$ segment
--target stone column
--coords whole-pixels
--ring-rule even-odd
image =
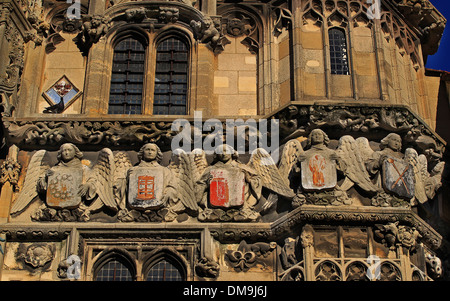
[[[315,281],[314,274],[314,231],[313,227],[309,225],[305,225],[302,232],[301,237],[301,241],[303,249],[304,260],[304,264],[305,280],[308,281]]]

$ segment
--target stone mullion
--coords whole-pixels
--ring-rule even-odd
[[[83,105],[82,112],[90,116],[97,116],[100,114],[107,114],[108,102],[107,100],[108,92],[105,87],[109,87],[109,83],[111,78],[111,69],[112,59],[107,51],[107,46],[103,39],[98,42],[99,43],[93,45],[89,53],[86,71],[87,76],[84,89]]]
[[[380,96],[381,100],[385,101],[389,101],[388,86],[386,78],[386,73],[384,61],[386,60],[382,45],[383,41],[383,34],[380,22],[380,20],[374,20],[373,25],[374,23],[374,29],[372,30],[373,34],[373,38],[375,47],[375,51],[378,81],[379,81]]]
[[[298,101],[303,99],[303,93],[302,84],[303,80],[302,71],[300,67],[301,55],[301,47],[300,36],[301,32],[302,12],[302,0],[292,0],[292,13],[293,17],[292,26],[292,45],[291,54],[293,58],[292,60],[294,63],[292,68],[294,68],[293,77],[291,81],[293,84],[294,97],[293,101]]]

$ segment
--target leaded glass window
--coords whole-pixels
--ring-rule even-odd
[[[163,259],[151,267],[148,273],[147,277],[147,281],[182,281],[184,280],[182,274],[178,268],[173,264],[167,260]]]
[[[331,74],[347,75],[349,74],[348,53],[346,37],[344,29],[333,28],[329,30],[330,55],[331,65]]]
[[[145,49],[143,45],[136,39],[129,37],[119,42],[114,49],[113,66],[112,71],[108,114],[141,114],[142,110],[142,99],[144,79]]]
[[[133,279],[132,273],[131,273],[129,268],[124,264],[120,261],[116,259],[111,259],[98,270],[95,281],[132,281]]]
[[[185,115],[187,108],[188,67],[188,46],[178,38],[172,37],[164,40],[157,46],[157,52],[155,78],[154,106],[152,112],[156,115]]]

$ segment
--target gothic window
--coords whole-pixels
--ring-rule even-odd
[[[129,37],[122,40],[115,46],[114,51],[110,91],[109,102],[109,114],[141,114],[142,110],[143,87],[144,81],[145,49],[143,44],[135,38]]]
[[[329,31],[330,58],[331,62],[331,74],[347,75],[349,74],[348,53],[346,37],[345,30],[338,28],[331,28]]]
[[[112,257],[105,262],[97,272],[95,279],[97,281],[134,281],[133,276],[131,270],[128,266],[124,261],[117,257]]]
[[[153,113],[156,115],[183,115],[187,114],[187,98],[188,76],[188,46],[181,40],[175,37],[171,37],[162,41],[157,47],[154,100]]]
[[[184,279],[183,274],[181,270],[176,263],[171,262],[166,259],[162,259],[152,266],[149,270],[146,280],[149,281],[183,281]]]

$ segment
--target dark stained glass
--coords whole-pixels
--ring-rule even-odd
[[[188,70],[188,49],[185,43],[178,39],[172,37],[163,41],[158,45],[157,52],[157,57],[155,77],[155,81],[154,104],[153,111],[155,115],[185,115],[187,107]]]
[[[331,74],[349,75],[348,54],[346,36],[344,30],[336,28],[329,29],[330,56],[331,64]]]
[[[109,104],[108,114],[142,114],[142,97],[144,78],[145,50],[143,45],[137,40],[130,37],[119,42],[114,49],[114,54],[111,81]]]
[[[183,279],[182,275],[176,266],[175,266],[168,261],[166,260],[162,260],[152,266],[147,276],[147,281],[183,281]]]

